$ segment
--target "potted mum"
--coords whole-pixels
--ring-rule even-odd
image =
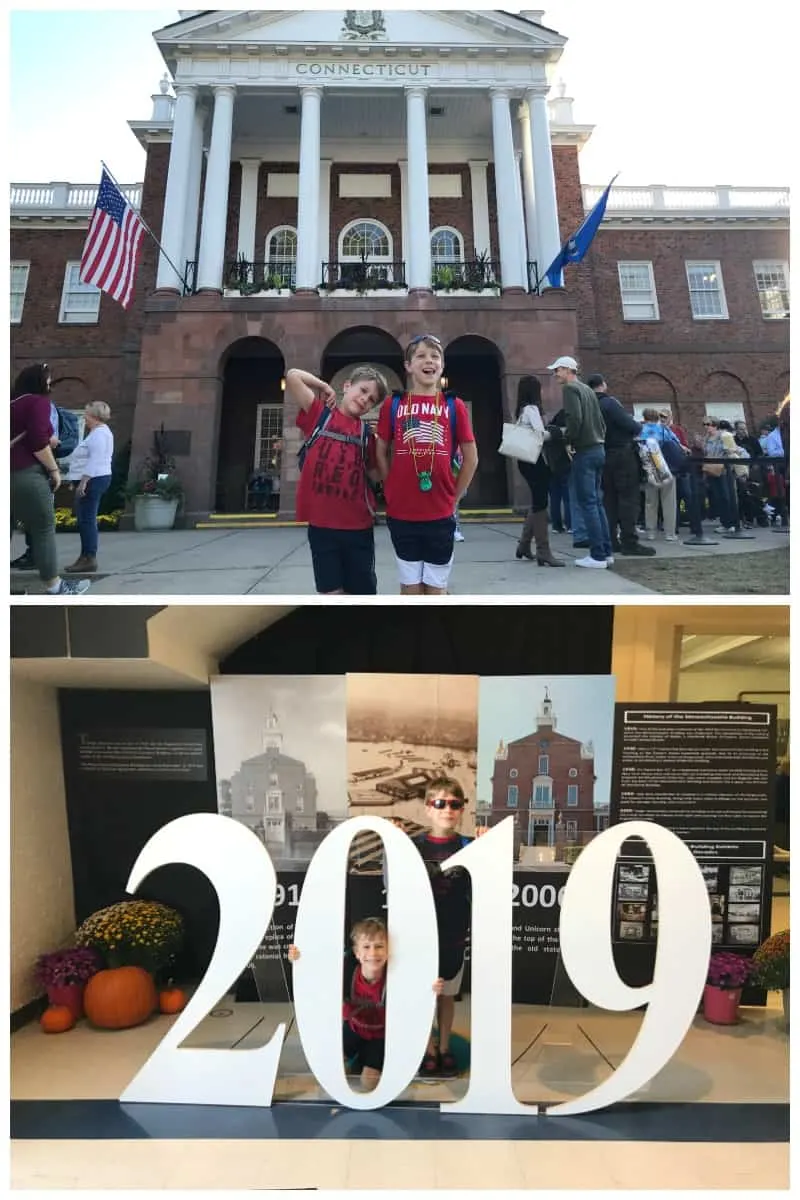
[[[79,944],[91,947],[100,954],[106,968],[95,975],[87,987],[84,1000],[86,1014],[91,1023],[102,1028],[126,1028],[143,1023],[155,1010],[158,1003],[155,979],[168,974],[184,942],[184,921],[177,911],[156,901],[132,900],[118,903],[94,913],[83,922],[75,935]]]
[[[83,1002],[84,990],[89,979],[101,969],[103,964],[99,954],[92,947],[79,946],[57,950],[41,955],[37,960],[34,970],[35,983],[45,989],[50,1006],[68,1007],[76,1021],[83,1016],[84,1009]]]
[[[753,981],[767,990],[782,991],[783,1008],[786,1028],[789,1031],[790,998],[789,964],[790,950],[790,933],[788,929],[773,934],[760,945],[753,956],[754,973]]]
[[[746,982],[750,979],[753,970],[752,961],[732,952],[717,952],[711,956],[703,996],[703,1016],[711,1023],[728,1025],[738,1022],[738,1011],[742,990]]]

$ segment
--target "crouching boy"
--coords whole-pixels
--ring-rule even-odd
[[[343,979],[343,1051],[345,1059],[353,1064],[365,1090],[373,1090],[378,1084],[383,1066],[385,1050],[386,1004],[386,977],[389,951],[387,930],[383,921],[377,918],[368,918],[356,923],[351,930],[351,952],[345,955]],[[297,946],[290,946],[287,954],[293,963],[301,956]],[[434,992],[439,995],[444,981],[437,979],[433,986]]]

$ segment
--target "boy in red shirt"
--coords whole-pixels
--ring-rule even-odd
[[[308,522],[308,535],[317,592],[324,594],[374,595],[377,590],[374,551],[374,520],[369,498],[368,478],[378,481],[374,435],[362,425],[366,413],[387,396],[388,387],[382,375],[370,366],[357,366],[344,385],[342,400],[338,402],[333,387],[306,371],[293,368],[286,375],[286,393],[300,406],[297,423],[307,441],[314,434],[326,406],[332,413],[308,447],[300,474],[297,492],[297,519]]]
[[[452,563],[456,522],[453,513],[475,474],[478,457],[468,412],[461,398],[455,398],[455,429],[451,429],[450,410],[440,386],[444,367],[442,342],[434,336],[426,333],[411,340],[404,355],[408,389],[400,401],[392,424],[392,397],[385,399],[377,425],[377,462],[384,482],[387,522],[399,569],[401,594],[446,594]],[[460,469],[455,465],[459,452],[462,457]]]
[[[365,1090],[373,1090],[379,1082],[384,1060],[386,1011],[385,1004],[388,955],[388,934],[384,922],[377,918],[368,918],[356,923],[351,930],[352,953],[345,955],[343,983],[343,1054],[348,1061],[354,1061]],[[297,946],[289,946],[288,957],[293,963],[301,956]],[[438,978],[433,985],[434,992],[439,994],[444,982]]]

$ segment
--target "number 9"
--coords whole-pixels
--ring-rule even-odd
[[[609,1078],[582,1097],[547,1109],[547,1116],[572,1115],[593,1111],[625,1099],[657,1074],[677,1050],[695,1016],[706,978],[711,945],[711,917],[705,883],[692,852],[670,830],[648,822],[632,821],[609,828],[584,849],[572,868],[563,899],[560,923],[560,941],[564,966],[574,985],[590,1003],[612,1011],[628,1011],[648,1005],[639,1033],[623,1062]],[[619,978],[613,958],[609,912],[601,897],[612,894],[616,857],[624,842],[635,836],[644,839],[652,852],[658,889],[659,921],[656,956],[652,983],[638,988],[630,987]]]

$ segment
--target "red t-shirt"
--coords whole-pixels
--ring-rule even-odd
[[[343,1020],[347,1022],[354,1033],[365,1039],[373,1040],[385,1037],[385,995],[386,973],[385,968],[374,981],[366,981],[359,964],[353,974],[350,995],[343,1002]]]
[[[40,451],[48,446],[53,432],[51,424],[51,404],[50,397],[28,393],[11,402],[11,441],[21,434],[25,435],[11,447],[10,468],[13,471],[37,465],[38,461],[33,452]]]
[[[475,441],[467,407],[460,398],[455,397],[455,440],[450,429],[448,403],[441,392],[436,396],[404,395],[398,406],[393,433],[390,429],[392,401],[391,395],[384,402],[378,419],[377,436],[391,446],[389,474],[384,484],[387,513],[390,517],[410,521],[429,521],[452,516],[454,511],[457,481],[452,469],[453,448]],[[425,471],[431,472],[432,489],[424,492],[419,488],[419,475]]]
[[[358,530],[373,527],[373,517],[367,502],[368,493],[361,444],[351,444],[320,436],[307,453],[300,475],[296,499],[298,519],[317,527],[345,530]],[[361,438],[363,422],[336,409],[326,423],[325,431]],[[313,432],[324,404],[318,397],[307,411],[300,411],[296,422],[306,439]],[[374,434],[370,433],[367,446],[367,464],[371,469],[376,465]]]

